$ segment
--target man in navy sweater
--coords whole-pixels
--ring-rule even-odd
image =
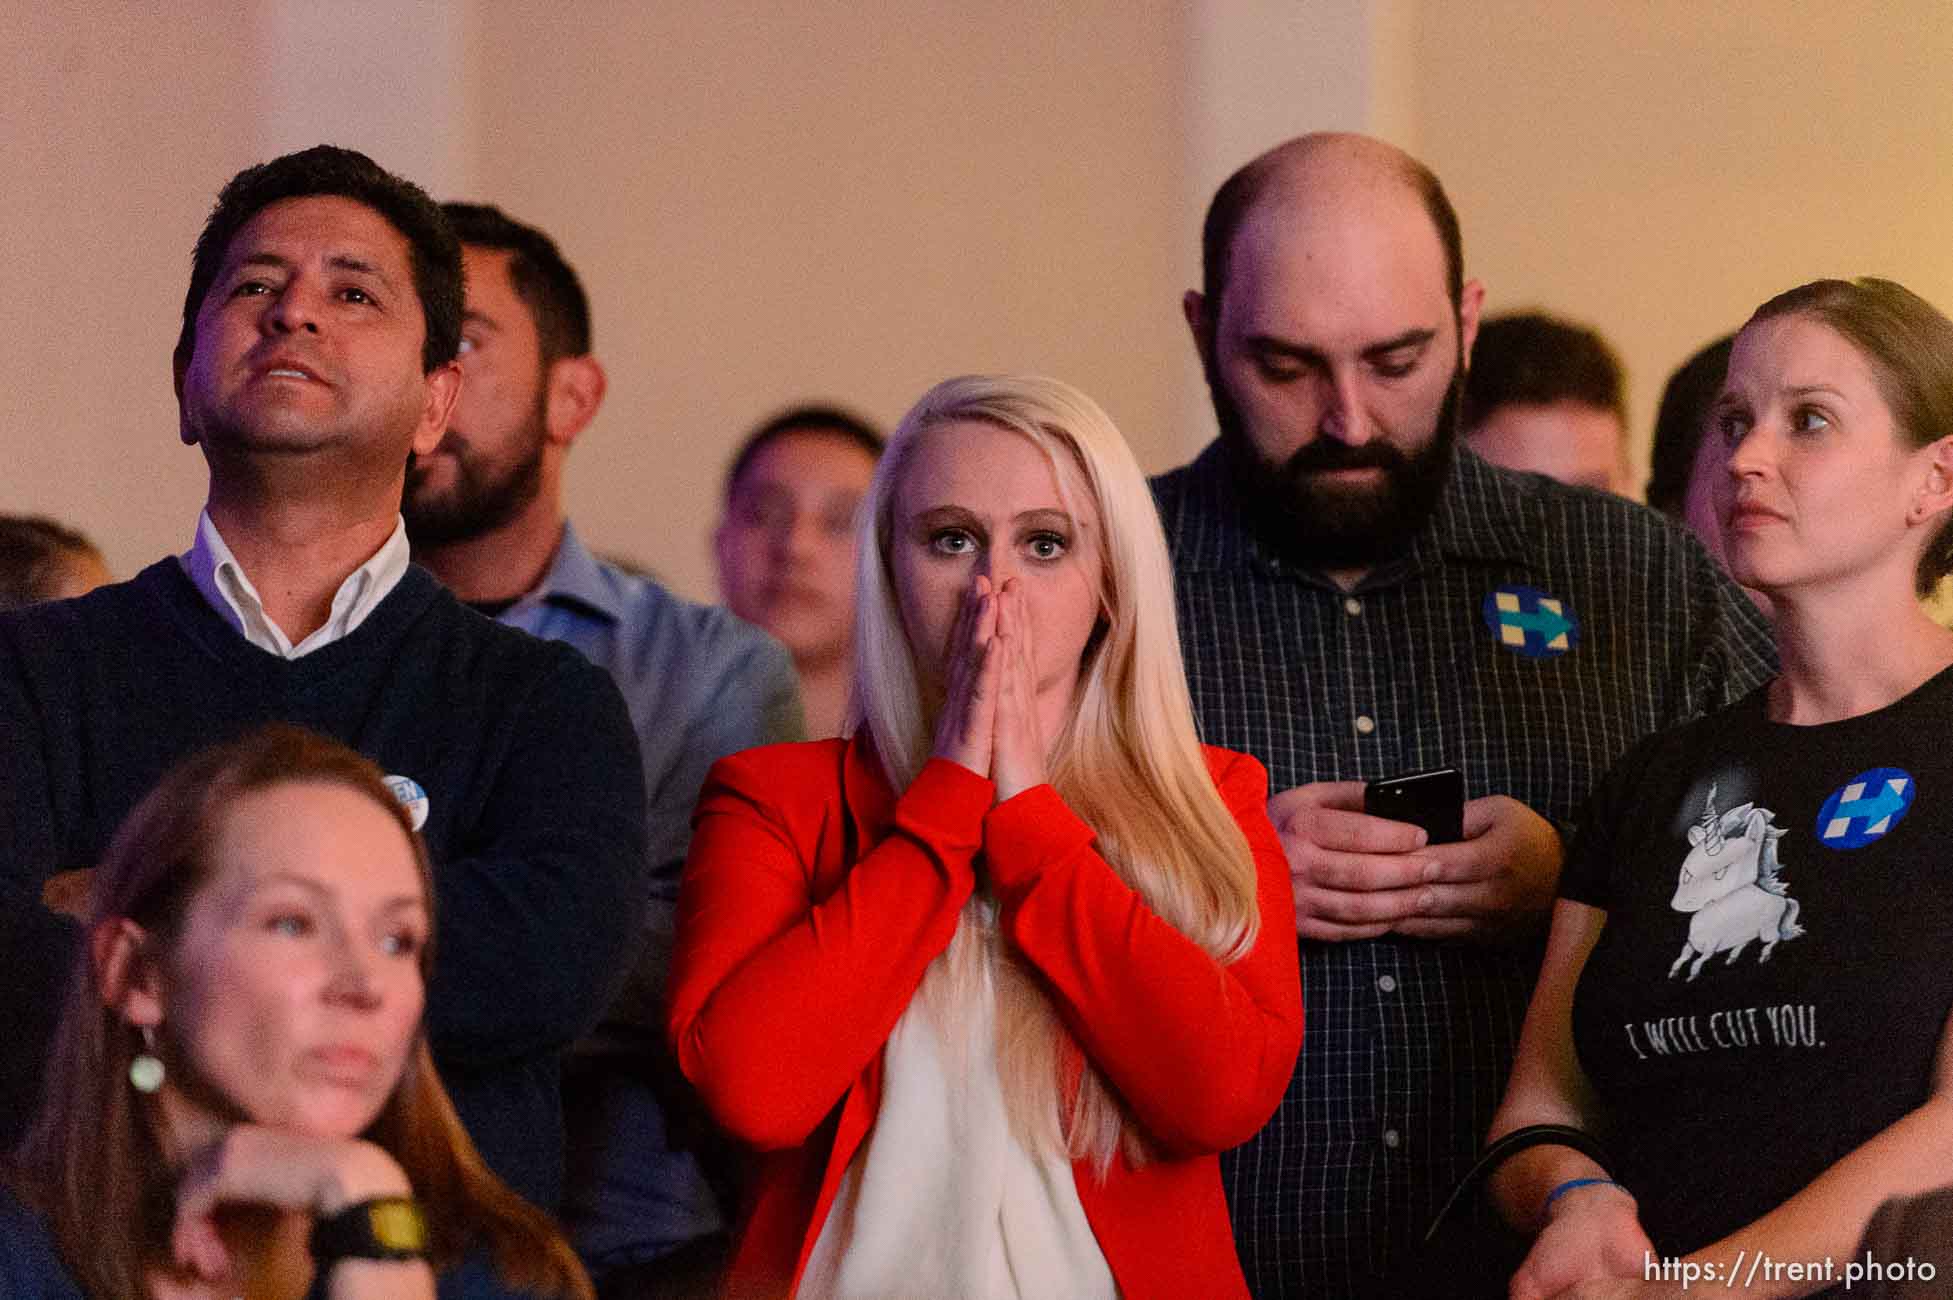
[[[643,899],[644,790],[633,732],[615,687],[575,651],[501,627],[465,608],[409,560],[399,509],[410,452],[426,454],[440,441],[462,381],[456,358],[462,310],[460,247],[428,196],[352,151],[321,146],[240,172],[225,188],[197,244],[174,366],[183,440],[204,452],[210,493],[190,551],[80,599],[0,616],[0,946],[10,973],[0,1008],[0,1148],[24,1128],[78,930],[43,904],[49,879],[94,863],[126,812],[178,757],[271,719],[297,723],[344,740],[380,764],[413,814],[435,860],[438,939],[427,1013],[434,1055],[466,1126],[492,1168],[530,1199],[553,1209],[563,1179],[559,1056],[594,1020],[618,982]],[[166,1068],[194,1073],[166,1018],[158,1043]]]

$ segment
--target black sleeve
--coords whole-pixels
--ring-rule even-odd
[[[1642,739],[1612,766],[1583,806],[1560,879],[1560,897],[1606,910],[1612,906],[1616,867],[1622,857],[1633,811],[1647,774],[1668,733],[1659,733]]]
[[[79,926],[42,905],[42,885],[59,867],[59,833],[48,727],[59,725],[30,683],[13,636],[17,627],[0,625],[0,950],[6,964],[0,995],[0,1151],[11,1149],[35,1111],[42,1070],[68,976],[79,947]]]
[[[608,676],[565,646],[552,671],[525,704],[517,738],[497,775],[485,814],[466,854],[436,864],[437,924],[436,959],[427,1002],[430,1041],[443,1063],[488,1067],[562,1049],[593,1024],[627,966],[625,948],[641,919],[645,898],[645,791],[637,745],[622,698]]]

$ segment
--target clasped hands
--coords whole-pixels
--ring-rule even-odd
[[[1517,800],[1497,794],[1465,803],[1461,842],[1430,845],[1422,828],[1363,813],[1363,782],[1315,782],[1276,793],[1267,806],[1290,864],[1298,934],[1305,938],[1337,943],[1395,933],[1418,938],[1499,941],[1537,933],[1543,927],[1553,900],[1564,852],[1558,832],[1544,818]]]
[[[942,671],[945,695],[937,725],[933,756],[951,761],[994,781],[1000,802],[1046,781],[1046,739],[1038,708],[1034,633],[1026,599],[1016,577],[994,586],[987,576],[978,575],[965,595],[949,636]]]

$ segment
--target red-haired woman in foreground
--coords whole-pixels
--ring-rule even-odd
[[[1284,1094],[1302,1032],[1289,871],[1265,809],[1266,775],[1254,759],[1198,745],[1176,640],[1168,556],[1144,478],[1116,430],[1091,399],[1053,380],[979,377],[948,381],[924,396],[893,435],[863,510],[852,738],[748,751],[718,765],[701,799],[683,897],[672,981],[671,1032],[681,1066],[724,1125],[763,1154],[730,1282],[734,1296],[1033,1298],[1245,1297],[1221,1188],[1216,1153],[1253,1135]]]
[[[184,761],[130,814],[94,875],[86,937],[46,1075],[43,1108],[0,1189],[0,1294],[51,1300],[174,1300],[317,1296],[329,1300],[549,1296],[588,1300],[588,1281],[550,1222],[489,1174],[459,1124],[432,1066],[421,1023],[434,924],[426,851],[376,768],[351,750],[291,727],[270,727]]]

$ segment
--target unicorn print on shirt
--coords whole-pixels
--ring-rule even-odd
[[[1748,802],[1722,813],[1716,806],[1717,787],[1711,784],[1700,821],[1687,829],[1691,849],[1680,870],[1678,886],[1670,905],[1676,911],[1691,914],[1687,940],[1667,973],[1671,979],[1693,958],[1687,979],[1694,981],[1711,955],[1728,951],[1727,965],[1732,965],[1753,940],[1762,942],[1758,962],[1768,961],[1778,941],[1801,937],[1798,902],[1789,896],[1781,874],[1778,844],[1787,830],[1774,826],[1775,814]]]

